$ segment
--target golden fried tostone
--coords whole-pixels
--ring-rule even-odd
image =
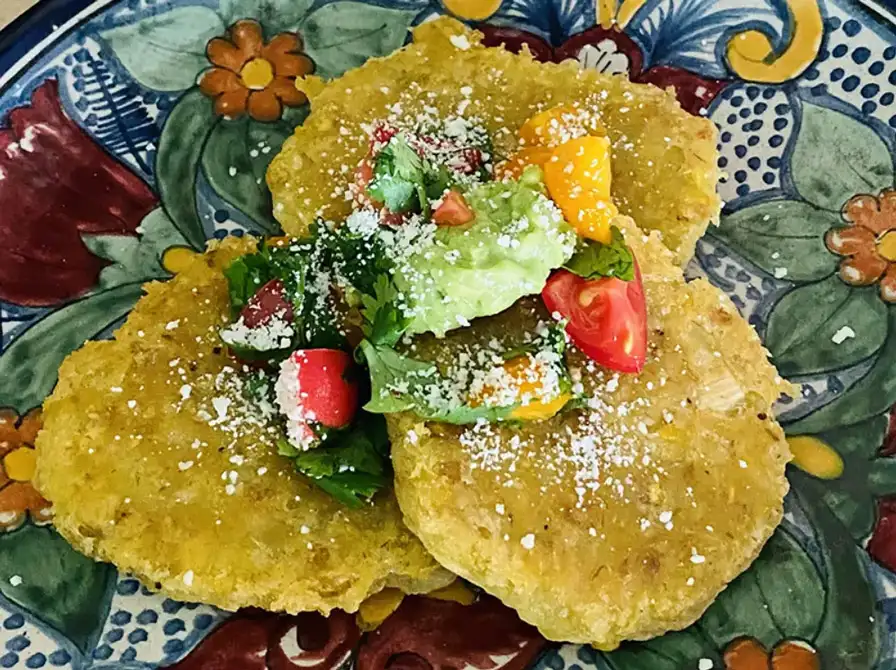
[[[344,190],[368,149],[368,137],[362,126],[393,117],[405,122],[416,119],[427,105],[443,117],[459,113],[480,120],[493,139],[495,158],[507,157],[518,148],[517,130],[536,112],[561,104],[573,104],[593,113],[612,141],[613,196],[622,213],[632,216],[643,229],[659,230],[680,265],[692,256],[696,242],[719,213],[720,201],[714,189],[718,180],[715,125],[682,110],[673,94],[650,85],[630,83],[627,79],[580,69],[578,63],[542,64],[527,54],[515,55],[502,49],[482,47],[480,33],[472,32],[453,19],[442,18],[414,29],[414,43],[386,58],[374,59],[327,84],[313,77],[299,83],[311,100],[312,113],[286,142],[266,175],[274,200],[274,213],[287,232],[299,236],[318,215],[340,222],[351,210]]]
[[[771,416],[771,403],[789,386],[778,377],[756,335],[723,293],[701,279],[687,284],[656,233],[646,238],[630,223],[618,218],[641,266],[648,309],[650,351],[645,369],[638,375],[614,374],[572,353],[571,367],[592,399],[590,406],[543,421],[501,426],[459,427],[426,422],[407,414],[389,418],[397,496],[408,525],[441,564],[503,600],[550,639],[588,643],[610,650],[626,639],[645,639],[692,624],[731,580],[750,565],[782,517],[782,500],[788,488],[784,473],[790,455],[781,429]],[[474,339],[485,340],[534,327],[538,319],[550,320],[538,301],[523,301],[503,314],[481,320],[441,341],[421,340],[417,350],[439,360]]]
[[[229,318],[228,286],[220,270],[234,257],[254,249],[254,243],[230,238],[209,254],[196,257],[182,273],[168,283],[151,284],[113,341],[91,342],[68,358],[61,368],[58,387],[44,405],[44,427],[38,438],[37,487],[54,504],[56,529],[76,548],[94,558],[110,562],[176,598],[210,603],[228,609],[249,606],[293,612],[339,608],[353,612],[369,594],[391,585],[409,592],[423,592],[448,584],[453,577],[438,566],[403,525],[392,491],[380,492],[373,506],[350,510],[294,472],[290,461],[277,455],[271,436],[242,413],[234,362],[221,349],[217,331]]]

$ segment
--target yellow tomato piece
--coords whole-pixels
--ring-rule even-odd
[[[611,229],[612,221],[619,213],[615,205],[610,201],[599,200],[591,207],[577,211],[575,220],[567,216],[568,221],[576,230],[580,236],[598,241],[602,243],[609,243],[612,238]]]
[[[519,179],[526,168],[532,165],[536,166],[543,167],[551,157],[553,153],[553,149],[546,147],[527,147],[522,149],[505,161],[499,164],[495,168],[495,178],[499,180],[510,179]]]
[[[571,397],[570,393],[564,393],[551,398],[540,397],[544,394],[543,371],[539,369],[539,364],[533,365],[533,360],[527,355],[521,355],[505,362],[502,367],[509,378],[509,385],[519,402],[525,397],[528,401],[511,412],[510,418],[521,420],[544,420],[553,416],[564,407]],[[486,403],[497,394],[500,390],[486,387],[479,396],[470,399],[471,405],[476,406]]]
[[[426,597],[441,600],[455,602],[464,605],[470,605],[476,600],[476,594],[462,580],[458,579],[446,586],[426,594]]]
[[[400,605],[404,598],[404,593],[398,589],[392,588],[387,588],[370,596],[362,602],[356,616],[357,625],[364,631],[370,631],[375,629],[393,613]]]
[[[607,243],[611,240],[610,223],[619,212],[611,200],[611,174],[610,141],[604,137],[587,136],[571,140],[554,149],[551,159],[544,166],[544,179],[550,196],[560,208],[568,222],[584,237]]]
[[[537,421],[549,419],[558,413],[566,404],[571,398],[571,394],[567,393],[563,393],[552,400],[546,401],[531,401],[527,404],[516,408],[510,415],[510,418],[519,420],[532,421]]]
[[[527,146],[556,146],[564,143],[572,137],[571,130],[577,125],[581,126],[580,112],[572,106],[566,105],[560,105],[539,113],[527,120],[519,130],[519,137]]]

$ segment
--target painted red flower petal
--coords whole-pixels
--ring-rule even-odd
[[[722,89],[729,83],[723,80],[704,78],[685,70],[668,66],[655,66],[642,74],[635,79],[640,83],[648,83],[653,84],[661,88],[674,87],[679,102],[684,109],[694,115],[699,115],[701,110],[705,110]]]
[[[294,617],[287,627],[276,630],[267,657],[269,670],[329,670],[343,667],[360,639],[361,635],[354,616],[341,611],[335,611],[327,618],[315,613],[304,613]]]
[[[105,262],[91,255],[81,239],[81,234],[133,235],[144,216],[156,206],[156,198],[145,183],[101,148],[65,114],[60,103],[57,80],[48,80],[36,89],[29,105],[10,111],[6,128],[0,128],[0,299],[27,306],[48,306],[81,295],[94,286]]]
[[[506,27],[487,25],[481,25],[476,28],[484,34],[482,42],[485,46],[496,47],[502,46],[513,54],[522,51],[524,45],[528,46],[534,58],[539,61],[546,62],[553,60],[553,48],[538,36],[528,32]]]
[[[569,59],[577,60],[586,67],[589,63],[590,50],[598,50],[605,57],[595,62],[595,69],[613,74],[620,74],[618,67],[611,67],[613,63],[613,57],[617,54],[624,55],[628,62],[626,68],[630,78],[635,79],[641,72],[643,64],[643,55],[637,44],[627,35],[617,30],[611,30],[596,26],[571,37],[563,45],[556,49],[554,59],[557,63]]]
[[[516,613],[491,597],[484,597],[474,604],[466,606],[453,602],[413,596],[405,599],[397,611],[363,641],[357,656],[357,670],[454,670],[462,668],[521,670],[527,666],[547,643],[534,628],[521,621]]]
[[[294,616],[276,614],[248,608],[226,621],[185,658],[169,668],[176,670],[333,670],[344,665],[361,636],[352,615],[337,611],[327,618],[315,613],[305,613]]]
[[[878,518],[871,537],[867,545],[867,550],[874,559],[892,571],[896,572],[896,498],[891,497],[878,500]]]

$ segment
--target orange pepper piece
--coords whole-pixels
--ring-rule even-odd
[[[559,146],[571,138],[570,128],[581,124],[579,110],[569,105],[559,105],[534,115],[523,124],[519,131],[519,135],[524,144],[531,146]]]
[[[527,147],[520,150],[508,159],[499,164],[495,168],[495,178],[500,180],[511,179],[515,180],[520,178],[525,168],[531,165],[535,165],[543,168],[544,164],[550,159],[553,153],[553,149],[546,147]]]
[[[619,213],[611,199],[611,178],[610,141],[604,137],[585,136],[568,141],[554,149],[551,159],[544,166],[544,180],[551,197],[560,208],[568,222],[584,237],[607,243],[611,241],[611,221]]]

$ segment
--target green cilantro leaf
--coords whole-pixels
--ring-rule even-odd
[[[233,315],[237,316],[259,289],[274,277],[268,258],[261,254],[248,254],[235,259],[224,269],[224,274],[228,281],[229,295]]]
[[[317,486],[345,505],[352,508],[358,508],[369,502],[380,489],[387,485],[388,480],[383,476],[366,473],[347,471],[335,474],[329,477],[312,480]]]
[[[587,279],[592,279],[600,277],[615,277],[630,282],[634,276],[634,256],[626,244],[622,232],[614,225],[611,230],[612,238],[608,244],[592,241],[584,241],[575,253],[563,267],[573,273]]]
[[[410,145],[402,134],[398,134],[380,151],[375,160],[373,179],[367,188],[369,196],[384,204],[391,212],[402,213],[413,210],[419,202],[418,188],[424,185],[424,171],[422,159]]]
[[[391,273],[393,264],[388,255],[385,243],[379,235],[366,236],[352,232],[347,225],[331,227],[319,222],[315,227],[317,247],[320,253],[320,264],[334,268],[353,288],[362,293],[373,294],[375,284],[380,275]]]
[[[442,197],[445,191],[449,189],[454,183],[454,179],[450,170],[445,165],[431,166],[427,171],[425,171],[424,178],[425,194],[429,200],[436,200]]]
[[[359,507],[370,499],[379,490],[390,482],[388,460],[389,442],[383,417],[361,411],[350,429],[329,432],[323,444],[309,451],[301,452],[292,449],[292,454],[282,447],[280,452],[293,458],[297,470],[306,476],[317,486],[350,507]],[[288,442],[285,446],[291,448]]]
[[[388,174],[377,178],[368,186],[368,194],[377,201],[383,203],[391,212],[402,213],[410,211],[418,202],[416,182],[407,181]]]
[[[423,419],[455,424],[469,424],[480,420],[497,421],[508,417],[517,406],[495,407],[483,405],[474,406],[463,404],[448,408],[433,405],[428,389],[440,381],[440,373],[435,365],[411,358],[388,347],[376,346],[368,340],[363,340],[358,349],[369,367],[371,382],[371,399],[363,408],[369,412],[378,413],[393,413],[405,411],[412,411]]]
[[[393,347],[398,341],[410,323],[410,319],[406,317],[396,303],[398,292],[394,284],[388,275],[383,274],[378,277],[373,288],[373,296],[366,294],[362,294],[361,298],[363,305],[362,314],[364,321],[362,328],[365,335],[375,346]]]

